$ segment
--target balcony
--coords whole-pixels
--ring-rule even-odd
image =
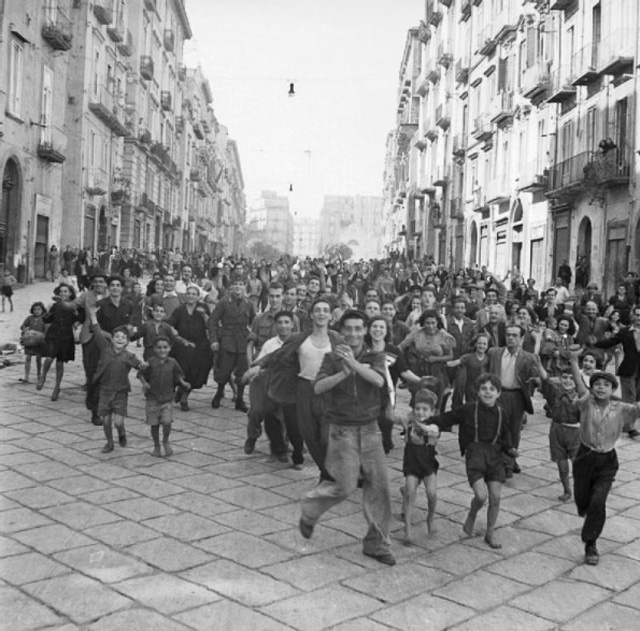
[[[433,64],[427,68],[427,78],[431,83],[436,84],[440,79],[440,70],[437,65]]]
[[[477,187],[473,190],[472,199],[472,207],[474,212],[485,212],[489,210],[489,208],[486,200],[486,196],[482,187]]]
[[[449,217],[454,220],[459,220],[464,219],[464,207],[460,198],[453,198],[449,200]]]
[[[201,177],[200,170],[196,167],[190,169],[190,180],[194,182],[199,182]]]
[[[63,163],[66,158],[64,150],[65,141],[63,135],[56,130],[49,127],[43,127],[41,130],[41,136],[37,151],[38,157],[41,159],[51,163]]]
[[[455,66],[455,79],[457,83],[465,84],[468,82],[469,74],[469,66],[467,60],[457,59]]]
[[[431,123],[430,119],[424,122],[425,136],[429,141],[434,142],[438,137],[438,132],[435,126]]]
[[[578,192],[584,189],[585,181],[585,168],[592,159],[592,152],[585,151],[569,158],[552,166],[549,171],[548,189],[544,193],[549,197],[557,197],[564,193],[571,192]]]
[[[45,7],[45,17],[41,33],[43,38],[53,50],[62,51],[66,51],[70,49],[72,45],[72,24],[70,20],[60,8],[56,7]]]
[[[472,136],[479,141],[485,141],[491,137],[493,133],[492,125],[487,114],[484,113],[475,118],[471,132]]]
[[[426,15],[427,23],[437,27],[443,19],[443,15],[441,10],[439,6],[435,0],[428,0],[426,7]]]
[[[513,102],[513,93],[509,92],[500,92],[491,102],[490,110],[491,122],[495,123],[500,128],[511,123],[513,120],[514,107]]]
[[[449,127],[451,122],[451,118],[448,104],[443,103],[436,107],[435,117],[436,125],[442,129],[446,131]]]
[[[122,42],[117,45],[117,49],[123,56],[130,57],[133,53],[133,39],[131,31],[127,30]]]
[[[147,129],[143,128],[139,130],[139,132],[138,139],[140,143],[145,144],[150,144],[152,139],[151,134],[151,132]]]
[[[534,63],[531,67],[527,68],[523,74],[521,83],[523,96],[531,101],[535,106],[543,101],[547,96],[551,83],[551,77],[548,64],[540,61]]]
[[[599,62],[599,43],[591,43],[583,48],[574,55],[572,66],[573,70],[572,74],[573,76],[572,85],[577,86],[588,85],[599,78],[600,74],[598,70]]]
[[[477,48],[478,54],[485,56],[491,55],[495,50],[497,46],[497,42],[493,34],[494,27],[491,25],[487,25],[478,33],[477,42]]]
[[[110,199],[113,206],[121,206],[129,200],[129,191],[125,188],[119,188],[111,191]]]
[[[454,157],[459,158],[464,158],[466,153],[467,145],[466,134],[459,133],[459,134],[454,135],[453,139],[452,152]]]
[[[204,134],[207,134],[211,132],[211,126],[209,120],[205,118],[202,118],[200,122]]]
[[[612,187],[623,185],[628,185],[631,171],[631,166],[630,151],[616,147],[605,152],[600,151],[593,153],[590,161],[587,165],[584,170],[585,179],[588,184],[594,182],[599,185],[603,186]]]
[[[124,25],[121,19],[118,19],[115,24],[113,24],[107,27],[107,33],[112,41],[117,44],[123,41],[125,36],[125,32]]]
[[[163,43],[166,51],[170,52],[174,52],[175,42],[175,35],[173,29],[165,29],[164,32]]]
[[[498,43],[509,41],[515,38],[520,16],[520,10],[515,2],[505,2],[505,7],[496,17],[493,23],[493,29],[496,34],[495,38]]]
[[[113,4],[112,0],[94,0],[93,9],[94,15],[99,23],[102,25],[107,25],[111,23],[113,19]]]
[[[542,166],[541,159],[537,159],[530,162],[519,170],[518,183],[517,187],[519,191],[526,192],[537,192],[548,189],[548,177],[549,171]]]
[[[203,140],[204,138],[204,134],[201,126],[199,122],[194,122],[192,126],[193,128],[194,134],[198,139]]]
[[[107,174],[103,169],[96,167],[91,167],[88,171],[87,185],[85,190],[89,196],[104,195],[107,191]]]
[[[601,43],[599,65],[600,74],[611,75],[619,75],[626,71],[633,71],[637,33],[634,29],[625,28],[619,29]]]
[[[547,99],[547,103],[561,103],[575,96],[577,91],[577,87],[570,82],[572,81],[573,69],[569,66],[562,66],[553,73],[550,80],[551,87],[549,95]]]
[[[462,0],[460,7],[460,21],[464,21],[468,20],[471,15],[472,7],[471,0]]]
[[[153,79],[154,73],[154,63],[152,57],[148,55],[142,55],[140,59],[140,74],[142,78],[149,81]]]
[[[177,116],[175,119],[175,129],[177,133],[182,133],[184,132],[185,124],[185,117],[183,116]]]
[[[487,203],[492,204],[499,204],[508,201],[510,198],[510,193],[506,178],[502,177],[503,178],[494,178],[490,179],[487,186],[486,199]]]
[[[161,96],[160,101],[162,110],[167,111],[172,111],[172,93],[169,91],[161,91]]]
[[[88,106],[91,112],[98,118],[118,136],[123,137],[129,135],[129,130],[124,121],[124,113],[123,109],[117,101],[116,97],[105,87],[100,87],[97,94],[90,94]]]
[[[427,44],[431,37],[431,31],[429,26],[422,21],[420,23],[418,30],[418,39],[422,44]]]
[[[439,64],[445,68],[449,68],[453,60],[453,48],[449,40],[443,40],[438,44],[437,55],[437,59]]]
[[[433,174],[433,178],[432,182],[435,187],[442,187],[446,186],[449,180],[449,176],[448,167],[441,164],[438,164]]]
[[[186,65],[182,63],[181,63],[179,64],[178,65],[177,74],[179,82],[180,81],[185,81],[187,72]]]
[[[144,6],[148,11],[152,11],[155,12],[156,10],[156,0],[144,0]]]
[[[549,10],[564,10],[571,9],[572,5],[576,4],[578,0],[551,0],[550,7],[549,5]]]
[[[414,83],[415,87],[415,94],[421,97],[425,97],[429,91],[430,85],[425,70],[423,70]]]

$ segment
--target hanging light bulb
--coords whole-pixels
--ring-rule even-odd
[[[288,96],[291,97],[295,96],[295,94],[294,83],[290,83],[289,86]]]
[[[289,187],[289,192],[293,192],[293,186],[291,183]]]

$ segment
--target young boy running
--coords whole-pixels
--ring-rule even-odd
[[[129,332],[125,326],[114,328],[110,338],[101,329],[97,319],[97,306],[91,306],[89,310],[90,319],[96,342],[100,350],[100,356],[99,363],[93,378],[93,382],[99,385],[98,414],[102,420],[103,430],[107,441],[101,453],[108,453],[114,450],[113,433],[113,424],[116,426],[120,446],[125,447],[127,443],[124,421],[127,413],[127,403],[130,386],[128,374],[132,367],[141,370],[148,365],[126,349],[129,342]]]
[[[581,535],[582,540],[585,545],[585,563],[596,566],[599,562],[599,553],[597,549],[597,540],[602,532],[606,519],[606,500],[618,469],[618,461],[615,445],[626,425],[633,428],[634,421],[640,416],[640,403],[628,403],[612,400],[612,395],[618,385],[616,377],[607,372],[595,372],[590,379],[590,391],[586,388],[582,380],[578,363],[578,358],[581,349],[571,351],[571,368],[579,398],[576,404],[580,414],[580,436],[581,442],[573,467],[575,501],[579,515],[585,518]]]
[[[171,344],[168,337],[160,336],[155,339],[153,356],[149,358],[148,366],[137,375],[139,379],[146,397],[146,422],[150,426],[154,447],[152,454],[156,457],[161,457],[160,440],[160,424],[162,424],[163,432],[163,445],[166,456],[171,456],[173,452],[169,442],[173,418],[173,407],[174,391],[177,386],[188,392],[191,385],[185,381],[182,369],[176,360],[170,357]]]
[[[469,482],[474,494],[468,515],[462,530],[469,536],[473,536],[475,523],[478,512],[486,502],[488,493],[487,527],[484,540],[492,548],[501,548],[494,533],[499,511],[502,485],[505,481],[505,469],[503,459],[503,453],[515,458],[518,453],[512,446],[508,420],[504,411],[497,401],[502,391],[500,379],[495,375],[484,373],[476,381],[478,401],[466,404],[441,416],[431,419],[431,423],[443,430],[447,430],[459,423],[459,442],[461,453],[466,459],[466,469]]]

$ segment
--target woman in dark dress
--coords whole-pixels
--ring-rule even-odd
[[[206,384],[213,362],[213,356],[207,334],[206,322],[208,314],[205,306],[198,303],[198,288],[187,288],[185,303],[176,308],[167,321],[188,344],[177,344],[172,347],[171,355],[176,359],[183,371],[187,382],[191,385],[191,389],[198,389]],[[189,391],[179,390],[181,409],[187,412]]]
[[[43,354],[46,358],[43,367],[41,376],[37,381],[36,389],[41,390],[45,383],[48,372],[54,360],[56,361],[56,376],[55,385],[51,397],[52,402],[59,398],[60,387],[64,371],[64,363],[75,360],[75,345],[73,329],[74,323],[80,320],[83,314],[81,310],[75,309],[63,308],[55,301],[43,318],[44,323],[49,325],[44,337],[44,350]],[[68,285],[62,284],[54,289],[54,294],[60,302],[70,302],[75,300],[75,291]]]

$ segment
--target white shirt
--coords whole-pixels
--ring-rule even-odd
[[[267,340],[263,345],[257,358],[255,359],[260,359],[265,356],[277,350],[283,346],[284,342],[278,335]]]
[[[514,389],[519,387],[516,376],[516,372],[515,368],[517,356],[517,351],[514,355],[506,348],[501,357],[500,370],[500,378],[502,383],[502,387],[508,389]]]
[[[313,344],[309,336],[300,346],[298,350],[300,369],[299,376],[306,379],[311,380],[315,379],[322,363],[325,354],[331,351],[331,345],[329,342],[324,348],[317,348]]]
[[[201,295],[201,288],[197,284],[193,282],[185,283],[185,280],[180,279],[175,282],[175,291],[179,294],[186,294],[187,288],[193,288],[197,289],[199,298]]]

